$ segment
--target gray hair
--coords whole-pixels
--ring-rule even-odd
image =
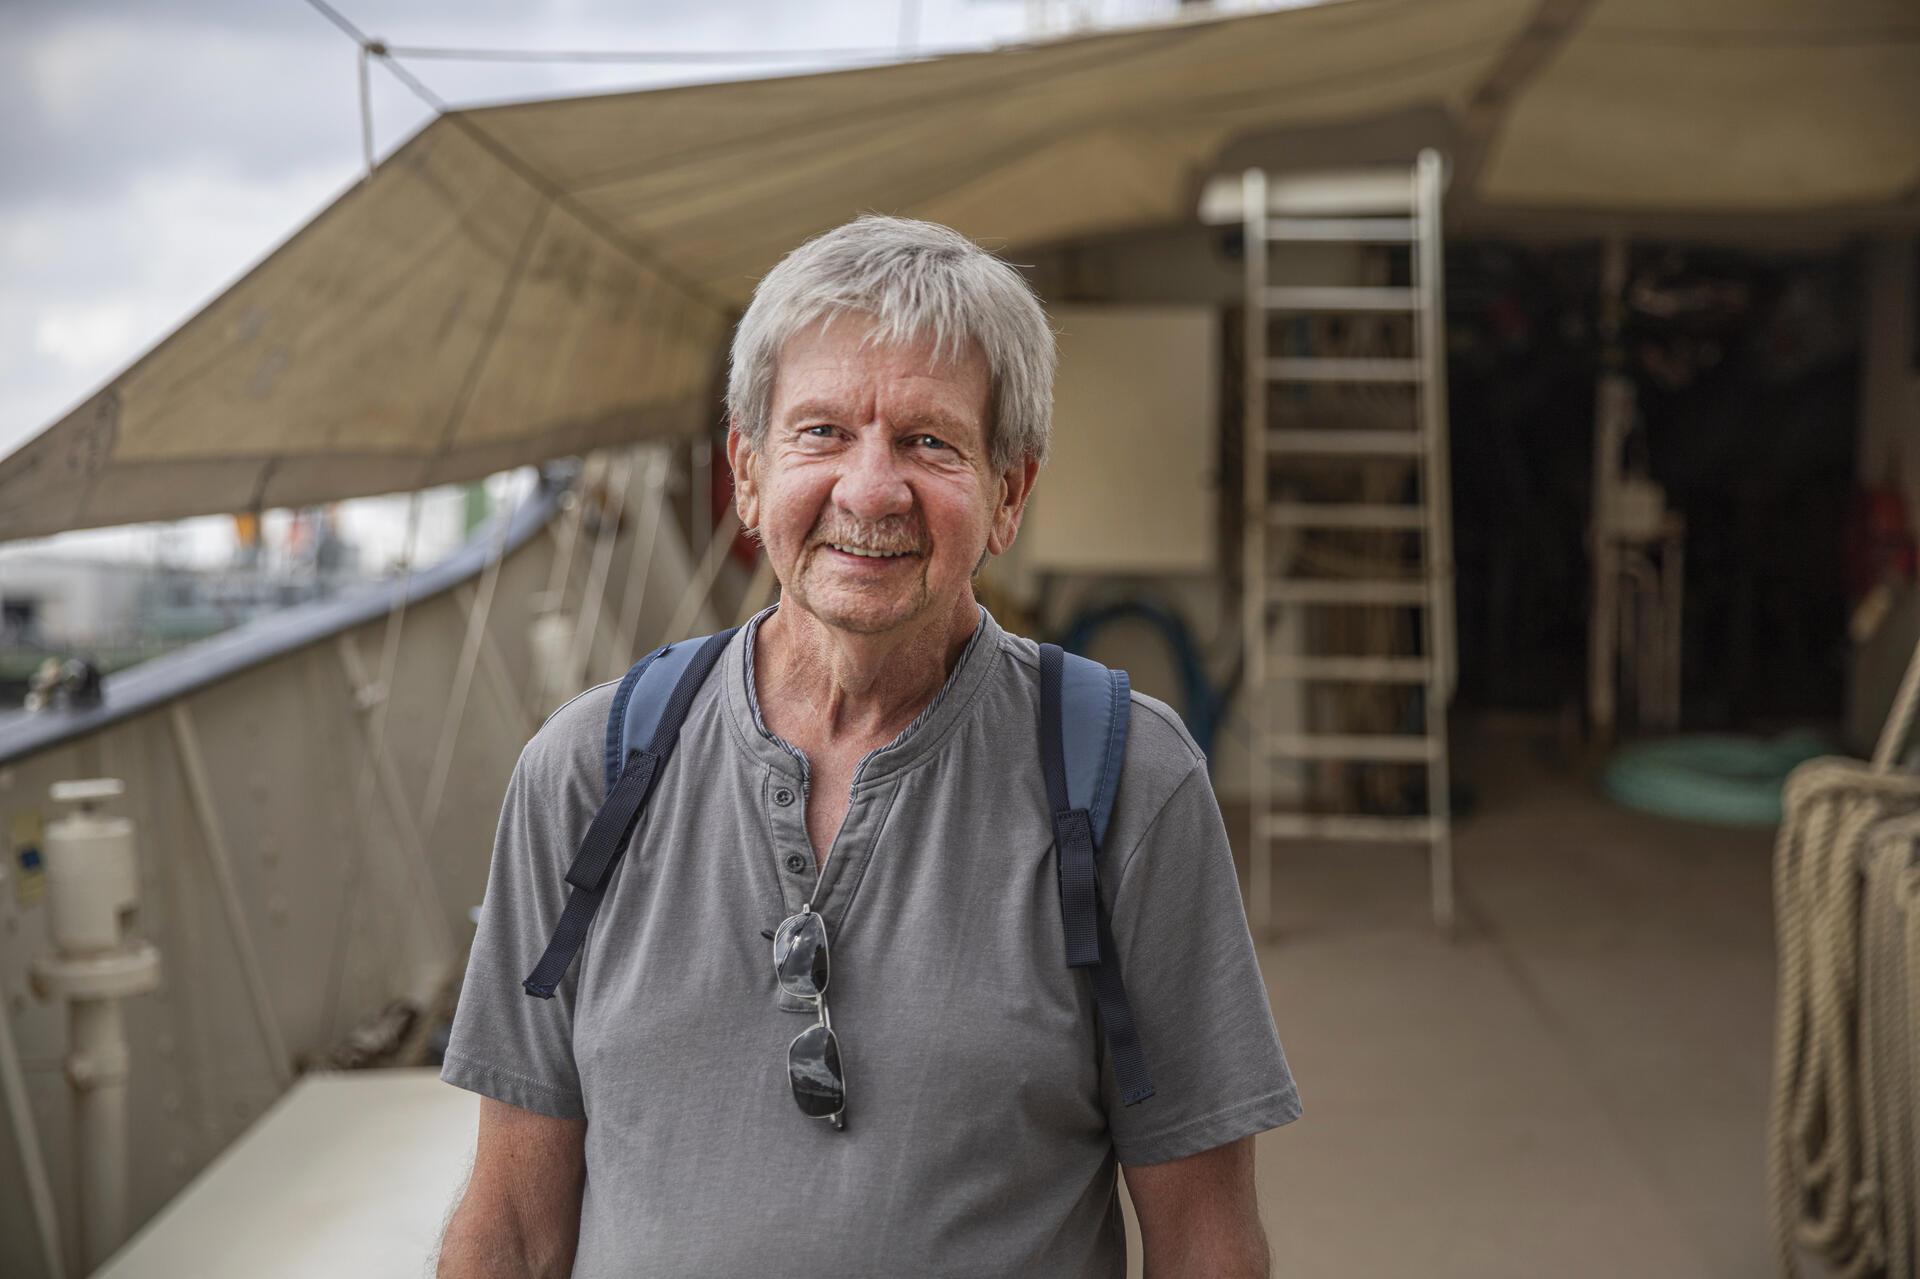
[[[936,356],[962,356],[970,340],[984,352],[990,374],[989,463],[997,475],[1032,457],[1044,463],[1049,449],[1053,379],[1057,361],[1055,340],[1036,295],[1017,269],[950,228],[933,222],[868,214],[810,240],[791,252],[760,281],[732,343],[727,399],[729,413],[751,447],[763,448],[770,420],[778,356],[788,341],[811,324],[851,311],[875,320],[868,341],[895,343],[931,338]]]

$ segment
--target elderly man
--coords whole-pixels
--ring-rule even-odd
[[[443,1078],[483,1095],[475,1169],[442,1243],[440,1276],[1122,1276],[1127,1268],[1115,1168],[1124,1168],[1151,1278],[1266,1276],[1270,1260],[1255,1201],[1252,1137],[1301,1113],[1248,933],[1206,760],[1173,711],[1137,691],[1099,882],[1156,1095],[1122,1105],[1085,972],[1064,966],[1060,900],[1037,736],[1039,645],[1003,630],[971,593],[974,573],[1011,546],[1048,447],[1054,345],[1041,308],[1018,272],[944,226],[867,216],[802,246],[764,277],[732,348],[729,448],[742,524],[757,531],[781,586],[780,599],[731,637],[697,696],[570,974],[550,999],[527,999],[520,982],[560,915],[569,861],[601,799],[611,684],[587,691],[554,714],[526,748],[511,779]],[[814,1008],[777,981],[767,943],[783,919],[815,911],[832,943],[832,1022],[844,1063],[845,1128],[810,1119],[788,1087],[787,1045]]]

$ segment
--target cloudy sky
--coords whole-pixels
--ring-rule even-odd
[[[355,45],[301,0],[0,0],[0,289],[0,455],[4,455],[84,398],[245,270],[354,180],[361,168]],[[518,49],[787,50],[896,47],[905,34],[922,48],[976,47],[1020,38],[1029,31],[1029,0],[718,0],[700,5],[651,0],[334,0],[336,8],[368,34],[395,44]],[[410,68],[453,105],[804,70],[838,63],[816,59],[677,67],[413,62]],[[374,87],[376,150],[383,155],[428,120],[431,110],[376,66]],[[1173,0],[1076,0],[1052,5],[1112,25],[1170,13]]]

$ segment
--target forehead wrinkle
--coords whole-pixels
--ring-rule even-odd
[[[815,398],[801,401],[786,408],[782,415],[789,419],[796,419],[810,417],[819,417],[840,420],[853,416],[843,405],[827,400]]]
[[[991,395],[993,376],[985,348],[976,340],[965,340],[949,351],[935,334],[918,331],[894,335],[878,317],[857,310],[839,310],[818,318],[796,330],[782,346],[774,372],[774,399],[782,381],[791,374],[790,363],[795,355],[811,350],[817,362],[811,372],[814,380],[851,381],[864,385],[873,380],[949,383],[968,374],[975,366],[985,371]],[[849,346],[845,332],[835,337],[832,323],[841,317],[858,321],[859,330]]]

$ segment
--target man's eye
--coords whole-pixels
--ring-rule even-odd
[[[830,432],[835,429],[830,424],[816,424],[803,428],[803,433],[809,433],[815,431],[825,431]]]
[[[912,438],[920,440],[928,441],[942,449],[948,448],[945,442],[938,437],[928,434],[922,434]]]

